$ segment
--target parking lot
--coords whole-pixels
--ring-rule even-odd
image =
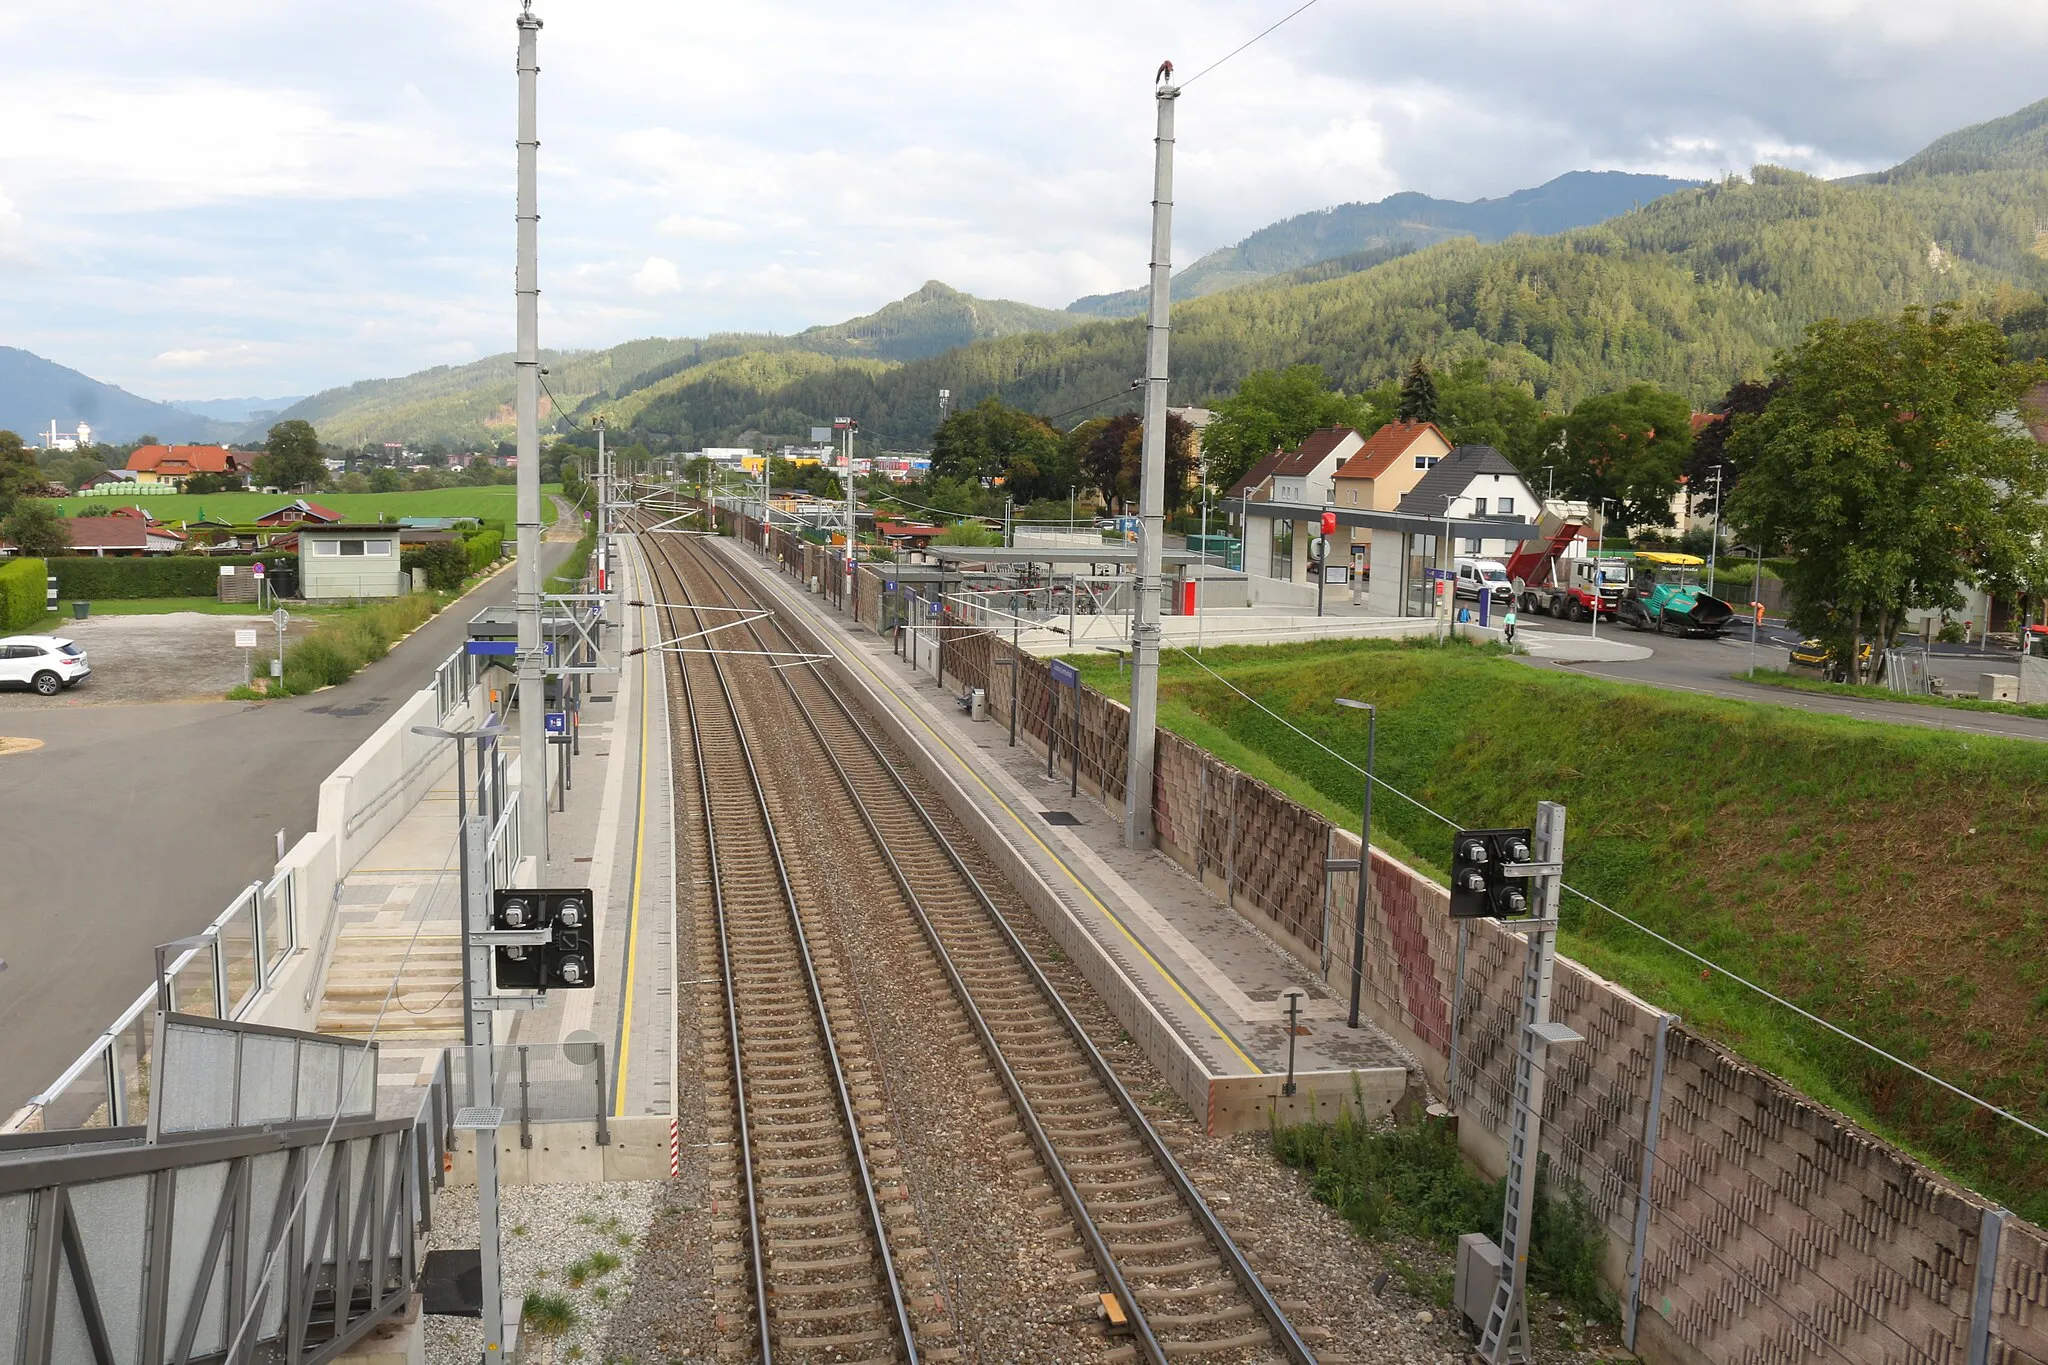
[[[25,688],[0,688],[0,710],[29,709],[202,699],[217,700],[244,680],[245,654],[252,654],[256,673],[265,673],[276,646],[276,631],[268,618],[179,612],[153,615],[99,615],[83,621],[63,620],[46,633],[75,641],[87,653],[92,675],[55,697],[44,698]],[[296,617],[287,628],[288,642],[316,627],[317,617]],[[235,647],[235,630],[257,629],[258,649],[247,651]]]

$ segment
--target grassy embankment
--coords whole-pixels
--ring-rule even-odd
[[[1330,704],[1340,694],[1379,704],[1378,772],[1382,779],[1468,827],[1528,825],[1540,798],[1568,804],[1568,882],[1754,982],[2039,1124],[2048,1083],[2048,875],[2041,858],[2048,841],[2048,746],[1850,720],[1532,670],[1489,651],[1341,642],[1207,651],[1209,666],[1344,755],[1363,758],[1366,718]],[[1567,895],[1563,905],[1563,951],[2034,1220],[2048,1219],[2048,1144],[1933,1088]],[[1162,723],[1355,830],[1359,777],[1175,653],[1167,655],[1161,695]],[[1375,806],[1375,842],[1441,879],[1449,829],[1384,789]],[[1075,660],[1092,685],[1119,692],[1114,661],[1098,656]]]
[[[344,494],[330,491],[306,496],[306,500],[333,510],[352,522],[371,522],[402,517],[473,517],[486,522],[512,522],[516,515],[516,490],[511,484],[378,494]],[[300,494],[223,493],[86,497],[74,496],[56,501],[62,516],[76,516],[87,507],[141,506],[160,520],[172,524],[197,518],[202,514],[244,525],[295,500]],[[542,496],[543,521],[552,523],[557,511],[552,497]],[[560,493],[559,484],[545,486],[542,493]]]
[[[1877,701],[1882,701],[2048,719],[2048,705],[1989,702],[1970,697],[1899,694],[1883,687],[1829,682],[1818,678],[1771,669],[1757,669],[1754,674],[1747,672],[1736,675],[1741,680],[1762,685],[1818,694]]]

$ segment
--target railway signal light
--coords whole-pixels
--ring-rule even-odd
[[[513,889],[494,891],[492,926],[496,930],[547,931],[548,942],[531,946],[502,946],[494,949],[493,982],[498,990],[593,989],[595,965],[591,894],[587,888]]]
[[[1530,874],[1513,872],[1511,868],[1531,862],[1530,829],[1460,830],[1454,835],[1451,871],[1451,918],[1510,918],[1527,914],[1529,904],[1524,879]]]

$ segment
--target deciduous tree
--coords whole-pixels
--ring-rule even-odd
[[[1201,447],[1212,486],[1226,489],[1273,449],[1294,446],[1313,431],[1328,426],[1350,426],[1367,433],[1386,420],[1386,414],[1361,397],[1332,390],[1320,365],[1304,364],[1281,370],[1264,370],[1247,375],[1233,396],[1213,403],[1217,417],[1201,434]]]
[[[1619,521],[1626,526],[1673,526],[1672,499],[1679,486],[1679,475],[1691,448],[1690,405],[1684,397],[1649,384],[1636,384],[1622,390],[1585,399],[1562,422],[1565,443],[1559,455],[1558,485],[1570,496],[1596,505],[1602,499],[1613,502]]]
[[[256,459],[256,474],[263,484],[284,489],[314,489],[324,482],[327,471],[321,455],[319,439],[311,424],[301,419],[293,419],[272,425],[267,434],[264,454]]]
[[[38,491],[45,481],[33,453],[25,449],[20,436],[12,431],[0,430],[0,518],[11,512],[17,499]]]
[[[1127,414],[1105,420],[1095,431],[1082,455],[1082,475],[1101,495],[1106,505],[1138,504],[1143,438],[1142,420],[1136,414]],[[1195,470],[1193,428],[1178,416],[1168,413],[1165,455],[1164,511],[1170,515],[1187,503]]]
[[[1964,583],[1976,580],[2003,594],[2040,590],[2048,579],[2048,452],[2008,419],[2045,371],[2038,363],[2013,363],[1998,327],[1941,306],[1930,312],[1910,308],[1897,319],[1827,320],[1809,328],[1804,343],[1775,363],[1777,391],[1760,414],[1736,417],[1727,449],[1743,475],[1730,500],[1730,516],[1746,535],[1790,550],[1785,574],[1797,626],[1841,643],[1851,659],[1864,638],[1890,644],[1909,609],[1955,609]]]
[[[975,406],[952,414],[939,427],[933,437],[932,474],[938,478],[1003,481],[1005,491],[1020,502],[1064,492],[1074,476],[1071,462],[1064,456],[1059,433],[1042,418],[1004,405],[998,398],[988,397]]]
[[[0,538],[12,543],[22,557],[47,559],[70,548],[72,542],[68,530],[53,504],[44,500],[24,497],[17,500],[12,509],[0,522]]]

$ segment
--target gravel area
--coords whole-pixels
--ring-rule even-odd
[[[42,698],[26,688],[0,689],[0,710],[182,700],[217,700],[244,680],[244,651],[234,645],[235,629],[259,629],[254,665],[259,673],[266,670],[275,648],[275,630],[267,617],[218,615],[182,611],[156,615],[98,615],[83,621],[64,619],[44,633],[72,640],[85,650],[93,672],[84,680],[53,698]],[[298,615],[287,628],[288,643],[319,625],[319,618]]]
[[[973,1038],[939,998],[947,989],[912,927],[898,920],[888,872],[851,853],[866,838],[832,777],[790,757],[797,740],[773,721],[750,730],[771,784],[799,794],[782,829],[817,950],[836,963],[882,1087],[886,1115],[929,1256],[924,1292],[943,1295],[960,1359],[987,1362],[1074,1362],[1125,1356],[1129,1347],[1102,1334],[1091,1300],[1099,1285],[1085,1256],[1075,1257],[1066,1218],[1036,1187],[1043,1176],[1000,1097],[983,1093],[987,1067]],[[1447,1310],[1452,1256],[1412,1239],[1365,1240],[1311,1195],[1304,1177],[1276,1160],[1264,1133],[1209,1137],[1030,913],[1002,888],[1017,930],[1323,1361],[1395,1365],[1463,1365],[1472,1346]],[[661,1183],[644,1243],[648,1269],[612,1322],[602,1358],[633,1365],[724,1359],[744,1324],[729,1319],[751,1309],[729,1247],[736,1239],[723,1011],[698,818],[678,818],[678,1078],[684,1153],[682,1180]],[[1542,1365],[1628,1358],[1610,1325],[1587,1325],[1538,1296],[1530,1309]],[[687,737],[678,720],[675,775],[685,812],[697,804]],[[991,889],[1003,887],[993,865],[970,844],[969,861]],[[749,688],[742,705],[783,705],[779,687]]]
[[[575,1323],[555,1342],[523,1357],[532,1365],[560,1365],[573,1361],[603,1362],[612,1358],[603,1346],[615,1311],[629,1296],[662,1182],[614,1182],[507,1187],[500,1193],[505,1292],[517,1301],[533,1291],[564,1297],[575,1309]],[[424,1319],[426,1365],[474,1365],[483,1352],[480,1320],[429,1316]],[[446,1188],[435,1201],[436,1225],[428,1240],[429,1250],[477,1247],[479,1240],[475,1186]],[[599,1257],[617,1258],[616,1266],[605,1270]]]

